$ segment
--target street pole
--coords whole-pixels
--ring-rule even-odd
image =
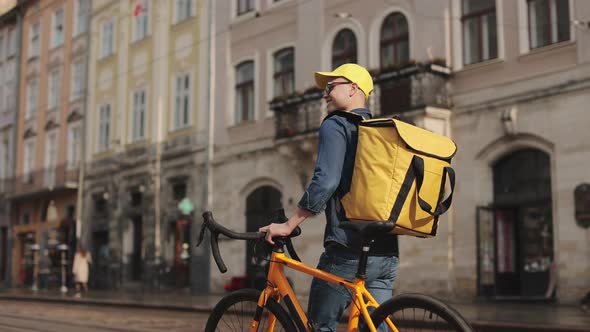
[[[39,266],[38,261],[38,257],[37,253],[39,252],[40,248],[41,247],[37,244],[31,244],[30,248],[32,252],[33,266],[33,281],[32,285],[31,290],[35,292],[39,290],[38,285]]]
[[[215,64],[215,51],[214,47],[215,37],[215,32],[214,28],[215,20],[215,10],[214,5],[215,1],[210,0],[209,5],[209,13],[208,17],[209,21],[209,41],[208,46],[209,50],[208,57],[208,76],[209,80],[208,84],[207,105],[208,134],[207,145],[206,172],[207,176],[205,209],[212,210],[213,192],[213,164],[212,166],[214,155],[214,127],[215,123],[214,110],[215,82],[215,72],[214,68]]]
[[[208,37],[203,39],[207,41],[207,74],[206,114],[206,133],[205,160],[204,167],[205,179],[202,194],[201,212],[212,209],[213,195],[213,170],[214,148],[214,127],[215,123],[214,112],[215,80],[215,46],[215,0],[209,0],[207,3],[207,28]],[[190,262],[191,286],[191,292],[196,295],[210,292],[210,256],[207,238],[199,247],[193,246]],[[200,214],[198,211],[191,220],[191,239],[197,239],[200,223]]]
[[[61,254],[61,286],[60,290],[62,294],[66,294],[68,290],[66,286],[66,266],[67,262],[66,257],[66,251],[68,250],[68,246],[66,244],[62,243],[57,247]]]

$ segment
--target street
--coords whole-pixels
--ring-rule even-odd
[[[12,301],[0,300],[0,331],[13,332],[22,331],[63,332],[86,331],[92,332],[109,331],[203,331],[208,315],[207,313],[170,311],[163,310],[132,309],[117,307],[108,307],[47,303],[35,303],[20,301]]]

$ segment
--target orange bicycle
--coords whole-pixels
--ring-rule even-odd
[[[390,331],[404,331],[407,327],[413,330],[460,331],[468,332],[473,330],[463,317],[454,309],[445,303],[433,297],[421,294],[404,294],[396,296],[379,305],[365,287],[365,273],[370,245],[376,235],[391,231],[393,224],[389,222],[375,222],[359,223],[345,222],[340,227],[358,231],[362,240],[362,248],[355,280],[347,280],[304,264],[300,261],[290,239],[302,233],[298,226],[289,236],[275,238],[268,267],[266,288],[262,291],[251,289],[238,290],[224,297],[214,308],[207,322],[205,332],[224,331],[272,331],[305,332],[318,331],[319,327],[309,321],[284,273],[286,267],[349,289],[352,296],[346,332],[359,331],[359,323],[363,319],[362,331],[376,332],[380,324],[386,324]],[[210,241],[212,253],[219,270],[224,274],[227,270],[218,248],[218,237],[222,234],[232,239],[251,240],[264,240],[265,233],[255,232],[238,233],[228,229],[214,221],[212,213],[207,211],[203,215],[204,221],[201,229],[197,246],[201,244],[207,229],[211,232]],[[283,222],[287,219],[281,211],[279,218]],[[291,257],[285,255],[285,247]],[[372,314],[368,308],[374,308]]]

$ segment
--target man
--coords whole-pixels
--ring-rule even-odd
[[[260,228],[260,232],[267,232],[266,240],[272,244],[272,237],[288,235],[297,226],[310,216],[320,213],[324,208],[327,222],[324,235],[324,250],[317,265],[319,269],[353,280],[357,270],[360,247],[360,240],[356,232],[339,228],[340,222],[347,220],[339,200],[350,190],[357,144],[357,125],[347,117],[345,112],[352,112],[369,119],[371,115],[365,104],[373,88],[373,79],[365,68],[355,64],[345,64],[330,72],[315,72],[316,85],[324,90],[324,98],[327,104],[328,115],[321,124],[319,131],[318,157],[312,180],[300,201],[296,210],[285,224],[273,224]],[[371,249],[367,267],[366,287],[380,304],[391,297],[398,264],[398,251],[397,236],[386,234],[376,240]],[[347,306],[351,303],[351,296],[345,288],[314,278],[311,286],[308,310],[309,319],[322,331],[334,331]]]

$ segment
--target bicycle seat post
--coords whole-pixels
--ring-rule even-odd
[[[368,260],[369,253],[371,245],[374,241],[374,239],[369,239],[371,240],[363,240],[363,243],[361,249],[361,253],[359,258],[359,262],[358,269],[356,275],[357,278],[365,280],[367,278],[366,271]]]

